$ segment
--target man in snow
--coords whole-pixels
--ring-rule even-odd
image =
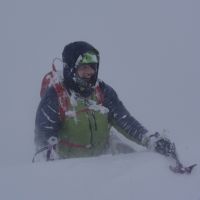
[[[41,100],[37,111],[35,125],[35,142],[37,150],[43,149],[43,147],[47,147],[45,153],[45,159],[48,160],[76,157],[95,156],[108,152],[111,147],[113,142],[110,135],[110,128],[113,127],[120,133],[135,142],[150,149],[166,156],[170,156],[174,154],[175,150],[175,145],[166,138],[157,133],[152,134],[139,123],[127,110],[123,104],[119,99],[113,88],[102,81],[98,79],[99,63],[100,58],[98,50],[91,45],[82,41],[71,43],[65,46],[62,55],[62,60],[64,64],[63,73],[63,78],[59,86],[53,86],[47,89]],[[119,145],[114,145],[118,152],[132,152],[131,148],[119,143]]]

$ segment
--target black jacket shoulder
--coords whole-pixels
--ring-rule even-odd
[[[142,143],[143,136],[147,133],[147,129],[142,126],[128,111],[124,105],[118,97],[118,96],[115,90],[110,86],[104,82],[103,81],[99,81],[99,85],[102,91],[104,98],[104,100],[103,105],[109,109],[109,120],[112,125],[120,132],[130,139],[140,144]]]
[[[45,145],[48,138],[52,136],[57,136],[58,132],[60,129],[62,125],[61,118],[60,120],[59,106],[57,94],[54,88],[53,87],[49,87],[51,88],[48,88],[45,94],[42,98],[40,102],[36,113],[35,124],[35,142],[37,146],[41,146]]]

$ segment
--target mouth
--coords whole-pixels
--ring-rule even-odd
[[[88,88],[92,86],[91,79],[92,78],[83,78],[77,77],[76,80],[77,85],[82,88]]]

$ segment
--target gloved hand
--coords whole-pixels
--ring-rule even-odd
[[[187,167],[183,165],[180,161],[176,152],[175,144],[170,141],[167,137],[161,135],[157,132],[153,134],[150,134],[148,131],[142,141],[142,144],[148,148],[149,149],[157,152],[168,157],[172,158],[173,161],[175,161],[175,166],[170,165],[169,167],[172,172],[183,174],[190,174],[195,166],[197,165],[195,164],[191,165]]]
[[[59,159],[59,157],[57,153],[57,147],[58,141],[57,137],[53,136],[51,136],[47,141],[47,145],[44,146],[38,149],[35,154],[32,160],[32,162],[45,161],[43,160],[48,161],[58,159]]]
[[[54,145],[58,144],[58,138],[54,136],[51,136],[47,141],[50,146],[56,146]]]
[[[161,136],[157,131],[156,133],[148,136],[147,141],[147,145],[146,145],[148,149],[155,151],[163,155],[173,157],[171,158],[176,158],[176,153],[175,144],[170,141],[167,137],[163,136]]]
[[[58,138],[54,136],[52,136],[47,140],[48,144],[48,148],[46,156],[47,160],[47,161],[52,160],[58,159],[58,153],[57,155],[56,150],[58,142]]]

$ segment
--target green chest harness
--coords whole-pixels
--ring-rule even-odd
[[[91,97],[86,99],[84,98],[77,97],[73,94],[67,98],[68,105],[65,111],[65,115],[63,118],[63,124],[62,128],[59,133],[59,141],[58,152],[61,157],[65,158],[74,157],[95,156],[103,153],[107,146],[110,129],[107,114],[109,110],[102,106],[98,98],[98,90],[95,90],[95,93]]]

